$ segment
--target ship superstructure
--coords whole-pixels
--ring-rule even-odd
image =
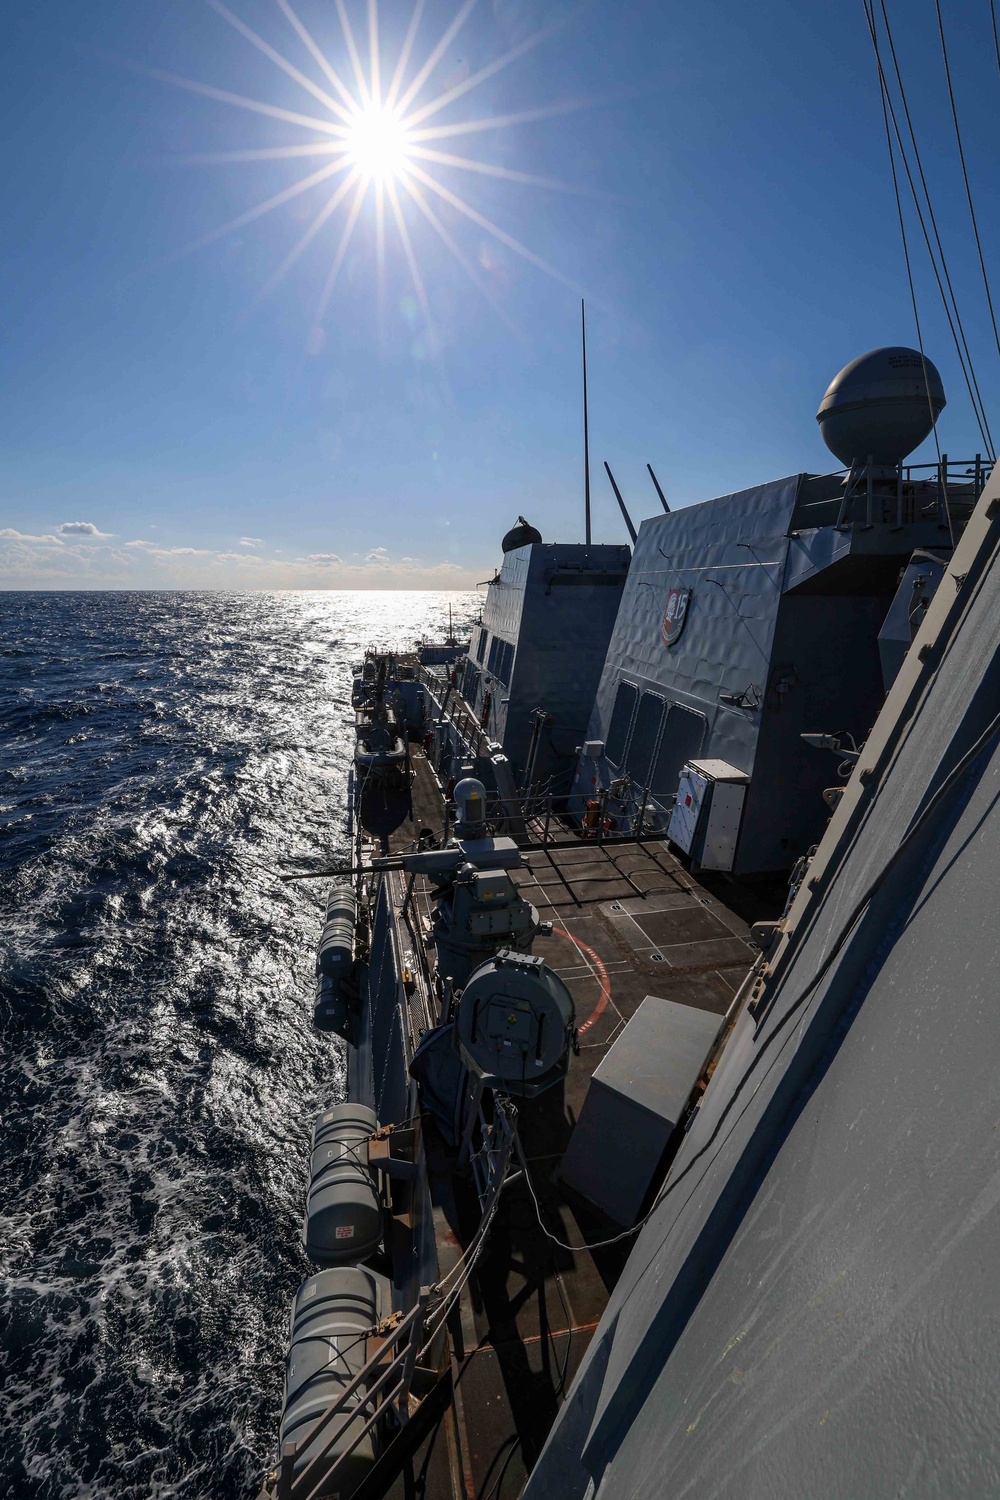
[[[667,829],[682,769],[690,760],[722,761],[746,779],[739,838],[725,867],[742,876],[786,869],[820,837],[827,813],[820,794],[835,778],[837,760],[803,741],[802,734],[832,732],[862,743],[886,694],[879,636],[906,566],[918,552],[937,580],[981,488],[986,473],[964,464],[947,474],[895,473],[877,485],[868,474],[797,475],[643,521],[573,783],[576,808],[598,794],[616,827],[626,830],[657,812]],[[913,583],[905,580],[901,596],[908,607]]]

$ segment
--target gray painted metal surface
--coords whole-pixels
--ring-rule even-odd
[[[559,1170],[560,1178],[617,1222],[628,1227],[636,1223],[668,1143],[681,1118],[719,1030],[719,1015],[652,995],[646,997],[594,1072],[584,1104]]]
[[[668,824],[668,836],[675,845],[692,858],[692,868],[725,871],[731,870],[734,862],[746,792],[747,775],[722,761],[710,759],[704,761],[690,760],[681,771],[676,801]]]
[[[879,648],[883,677],[887,693],[898,673],[917,629],[924,616],[947,565],[947,558],[922,551],[915,554],[902,573],[899,585],[879,633]]]
[[[540,707],[552,717],[541,741],[535,767],[536,783],[550,776],[568,782],[584,734],[615,621],[630,559],[628,546],[536,543],[506,553],[498,579],[490,584],[483,614],[482,634],[473,631],[472,653],[481,669],[476,689],[475,711],[485,718],[486,731],[501,744],[519,781],[524,774],[531,735],[531,713]],[[487,692],[490,700],[488,714],[483,714]]]
[[[1000,1489],[1000,1288],[995,1274],[1000,1192],[996,1059],[1000,1053],[1000,929],[994,912],[1000,875],[1000,753],[995,736],[893,863],[917,812],[1000,711],[1000,521],[987,515],[991,499],[1000,511],[1000,476],[996,470],[894,688],[788,919],[791,927],[768,964],[754,1010],[743,1012],[671,1171],[660,1204],[640,1236],[525,1493],[527,1497],[704,1496],[995,1495]]]
[[[738,875],[786,869],[819,838],[828,812],[821,793],[835,777],[836,761],[801,744],[802,733],[846,731],[863,741],[879,711],[884,691],[876,639],[903,566],[914,547],[941,535],[923,519],[911,524],[836,525],[842,478],[797,475],[643,521],[586,737],[606,744],[604,759],[581,758],[573,788],[581,801],[626,773],[637,787],[648,784],[648,766],[654,765],[652,795],[669,808],[684,757],[715,757],[731,763],[751,777],[733,870]],[[651,760],[640,727],[649,704],[657,709]],[[700,716],[702,742],[694,747],[684,712]],[[638,695],[631,720],[623,711],[620,692]]]
[[[827,389],[816,417],[828,448],[846,465],[872,458],[877,465],[895,465],[920,444],[929,433],[946,402],[940,374],[925,353],[905,347],[891,346],[874,349],[854,359],[837,374]]]

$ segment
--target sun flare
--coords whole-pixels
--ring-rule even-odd
[[[413,143],[405,124],[392,109],[372,103],[358,115],[348,130],[345,140],[345,153],[366,179],[384,184],[395,180],[405,166]]]
[[[268,296],[336,214],[340,220],[323,289],[312,317],[312,339],[320,328],[366,201],[374,203],[375,255],[379,305],[384,301],[387,237],[393,229],[427,329],[429,348],[437,343],[414,236],[419,228],[435,237],[517,334],[477,253],[467,254],[453,236],[456,216],[576,292],[579,286],[486,216],[440,178],[466,174],[562,192],[587,192],[582,188],[441,148],[460,137],[480,135],[569,113],[589,105],[584,99],[555,100],[514,113],[455,119],[451,106],[563,28],[565,16],[532,34],[460,81],[447,84],[436,94],[428,85],[477,2],[462,0],[451,21],[418,67],[412,59],[426,0],[416,0],[391,76],[384,67],[379,35],[378,0],[355,0],[354,11],[366,16],[367,46],[356,38],[347,9],[352,0],[334,0],[350,71],[340,74],[288,0],[274,0],[302,48],[301,61],[315,70],[312,78],[219,0],[206,0],[220,17],[310,96],[310,115],[135,63],[137,70],[189,91],[309,131],[311,141],[213,153],[193,158],[208,163],[320,159],[306,174],[186,247],[183,255],[218,240],[317,189],[322,197],[309,223],[261,288],[256,301]]]

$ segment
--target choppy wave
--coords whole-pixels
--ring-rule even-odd
[[[353,734],[349,726],[350,667],[365,645],[407,645],[420,633],[439,633],[448,598],[429,594],[0,594],[0,952],[0,1356],[0,1493],[48,1499],[251,1496],[273,1454],[290,1295],[309,1268],[298,1246],[310,1119],[343,1088],[342,1056],[311,1024],[312,968],[323,882],[282,885],[275,875],[285,857],[346,852],[344,805]],[[453,595],[457,625],[471,621],[476,599]]]

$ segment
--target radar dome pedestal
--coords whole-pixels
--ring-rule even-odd
[[[946,402],[941,377],[932,362],[915,349],[892,345],[867,352],[846,365],[830,383],[816,415],[825,444],[845,467],[870,461],[876,466],[894,468],[928,436]]]
[[[504,554],[521,547],[542,542],[541,533],[522,516],[518,516],[517,524],[504,535],[501,545]]]

